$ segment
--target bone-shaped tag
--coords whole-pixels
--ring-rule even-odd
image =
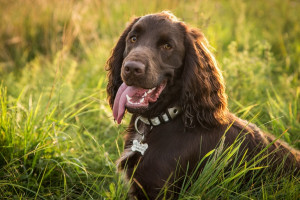
[[[137,151],[141,153],[143,156],[144,154],[144,153],[147,149],[148,148],[148,144],[144,143],[146,144],[142,144],[141,142],[138,142],[138,140],[133,140],[133,144],[131,148],[132,151]]]

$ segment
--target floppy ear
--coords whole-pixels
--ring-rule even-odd
[[[122,63],[124,58],[123,55],[125,50],[126,44],[126,38],[132,27],[140,18],[135,18],[127,27],[119,38],[118,42],[112,50],[110,58],[107,60],[105,69],[108,71],[108,84],[106,89],[110,106],[113,107],[114,100],[118,89],[122,83],[122,81],[121,76],[120,76]]]
[[[227,121],[226,112],[227,114],[227,97],[225,93],[225,87],[221,73],[217,66],[215,58],[208,48],[208,42],[202,33],[196,29],[190,29],[186,27],[185,40],[185,46],[186,52],[182,76],[183,80],[183,88],[181,98],[181,103],[184,113],[184,121],[186,127],[192,127],[198,124],[205,127],[216,126],[223,124]]]

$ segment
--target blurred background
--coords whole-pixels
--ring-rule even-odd
[[[260,128],[277,136],[283,134],[282,139],[295,148],[300,148],[300,82],[299,78],[300,68],[300,2],[296,0],[247,1],[231,0],[155,0],[151,1],[141,0],[74,0],[70,1],[20,0],[9,1],[1,0],[0,5],[0,131],[0,193],[7,198],[25,199],[29,198],[46,199],[78,198],[113,199],[126,198],[124,192],[126,188],[119,176],[115,174],[115,162],[123,148],[122,133],[125,129],[129,115],[121,127],[114,124],[111,111],[106,100],[106,77],[105,64],[115,43],[127,24],[133,17],[168,10],[187,23],[202,30],[210,43],[225,78],[230,110],[239,116],[257,124]],[[260,188],[261,193],[252,193],[248,190],[242,190],[238,192],[258,197],[265,192]],[[268,191],[270,196],[274,195],[274,191]]]

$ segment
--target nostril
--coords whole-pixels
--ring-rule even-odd
[[[130,72],[130,67],[129,66],[125,66],[124,69],[125,72],[128,73]]]
[[[144,71],[140,68],[135,68],[134,70],[135,74],[142,74],[143,72]]]

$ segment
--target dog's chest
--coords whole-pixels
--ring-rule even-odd
[[[132,136],[128,138],[125,142],[127,144],[120,158],[117,163],[122,170],[126,163],[127,168],[134,167],[138,165],[138,169],[141,165],[145,169],[151,168],[152,169],[161,170],[158,168],[164,167],[164,165],[172,166],[176,167],[177,166],[176,162],[182,157],[186,155],[188,156],[187,151],[188,147],[186,145],[197,139],[188,135],[181,130],[176,128],[166,131],[165,133],[164,129],[153,129],[149,134],[145,136],[145,140],[142,141],[142,136],[136,133],[132,133]],[[134,141],[140,143],[138,147],[134,143]],[[142,148],[143,153],[136,148]],[[144,145],[148,145],[145,150]]]

